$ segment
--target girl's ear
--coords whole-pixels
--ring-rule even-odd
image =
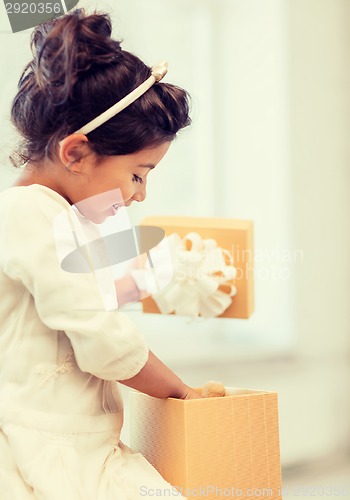
[[[62,139],[59,144],[59,157],[65,168],[69,170],[74,173],[78,173],[83,169],[82,160],[86,155],[88,146],[87,143],[89,142],[86,136],[87,135],[74,133]]]

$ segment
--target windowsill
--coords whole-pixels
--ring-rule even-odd
[[[154,334],[145,333],[145,335],[149,343],[150,347],[164,362],[169,363],[173,366],[203,366],[218,365],[222,366],[236,364],[244,364],[245,366],[249,363],[270,363],[274,361],[284,361],[289,363],[297,358],[291,348],[266,346],[255,347],[246,347],[235,345],[234,341],[231,342],[222,340],[216,345],[209,341],[199,340],[196,342],[191,339],[177,339],[176,343],[168,338],[163,341],[159,339],[159,334],[156,339]]]
[[[221,319],[195,320],[173,316],[160,319],[160,315],[150,314],[144,315],[140,304],[131,304],[122,309],[136,324],[147,339],[150,349],[161,359],[174,368],[190,366],[192,367],[216,365],[225,366],[225,365],[254,363],[254,365],[262,363],[281,362],[290,363],[296,360],[295,346],[292,342],[278,343],[274,340],[268,339],[264,333],[256,334],[241,332],[239,323],[234,321],[225,324]]]

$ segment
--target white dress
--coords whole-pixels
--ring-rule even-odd
[[[116,380],[128,379],[137,374],[147,361],[148,348],[144,338],[125,314],[106,306],[106,294],[101,292],[100,279],[93,273],[75,273],[63,271],[60,262],[59,250],[71,244],[72,232],[60,232],[58,245],[55,224],[63,212],[72,216],[73,209],[63,197],[49,188],[36,184],[29,186],[14,186],[0,193],[0,494],[1,500],[136,500],[140,498],[159,496],[182,498],[139,453],[135,453],[119,441],[123,418],[123,406]]]

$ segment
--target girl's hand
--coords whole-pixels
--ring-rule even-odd
[[[121,383],[127,386],[154,397],[165,399],[165,398],[188,399],[200,399],[203,397],[192,388],[188,386],[158,358],[150,350],[148,360],[140,372],[131,378],[126,380],[120,380]]]
[[[182,399],[186,400],[193,399],[203,399],[203,396],[194,389],[190,387],[187,386],[186,391],[183,397],[179,398]]]

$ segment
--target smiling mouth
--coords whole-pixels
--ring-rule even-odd
[[[132,201],[128,203],[124,203],[126,202],[120,204],[118,203],[112,204],[112,208],[116,211],[121,207],[127,207],[131,205]]]

